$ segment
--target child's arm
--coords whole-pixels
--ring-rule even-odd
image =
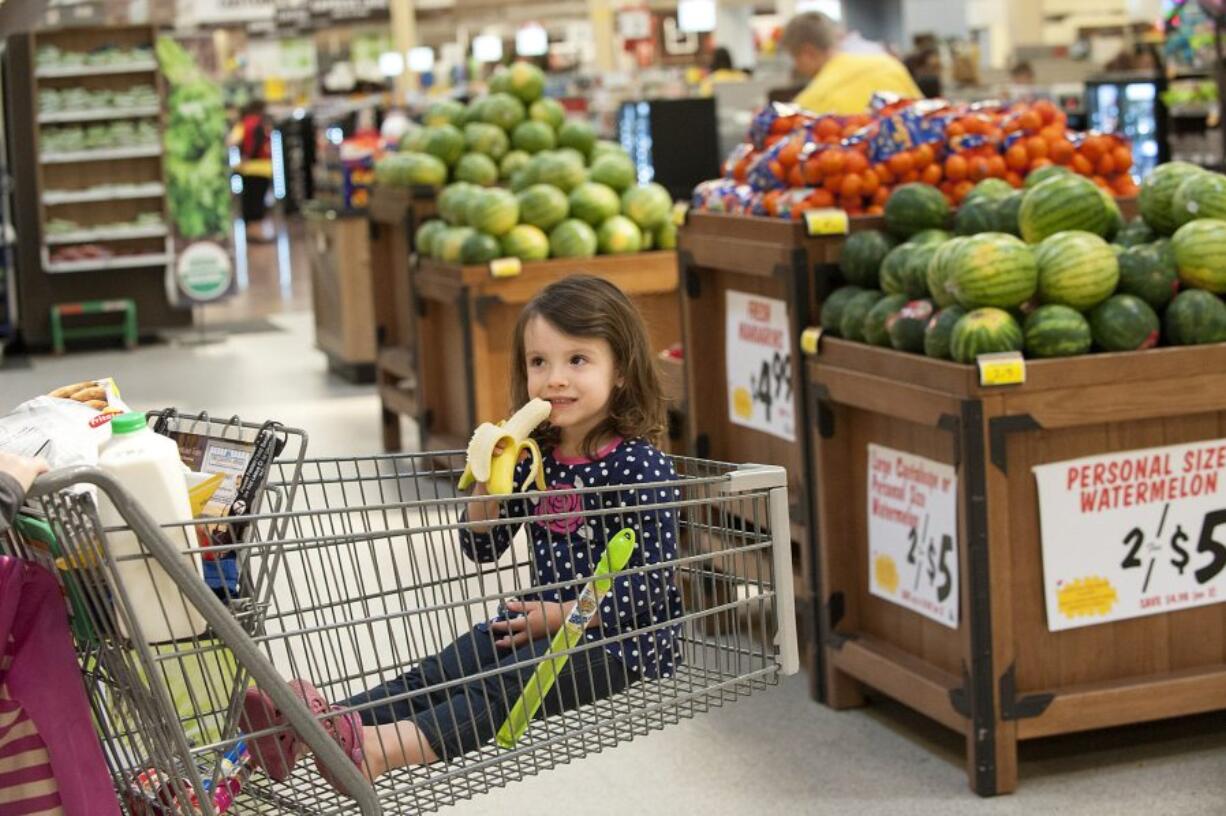
[[[528,515],[527,501],[523,498],[507,496],[484,501],[469,501],[461,515],[461,522],[484,522],[460,530],[461,549],[469,559],[479,562],[495,562],[510,547],[518,524],[506,523],[512,519],[522,519]],[[517,464],[514,484],[522,484],[528,472],[529,463],[525,461]],[[487,484],[478,482],[474,487],[472,497],[489,496]]]
[[[15,518],[19,509],[24,501],[25,495],[36,477],[49,469],[46,461],[41,458],[29,458],[0,451],[0,530],[7,529]]]

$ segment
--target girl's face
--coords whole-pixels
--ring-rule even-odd
[[[553,405],[549,422],[561,430],[564,444],[570,447],[581,443],[588,433],[607,417],[610,398],[614,388],[622,384],[611,346],[602,338],[577,337],[563,333],[541,316],[535,316],[525,325],[524,340],[529,396],[545,399]]]

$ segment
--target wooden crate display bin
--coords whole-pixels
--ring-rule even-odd
[[[1216,603],[1071,627],[1066,611],[1051,613],[1059,625],[1051,631],[1045,591],[1089,586],[1080,578],[1045,578],[1036,465],[1226,438],[1226,345],[1026,362],[1025,384],[981,388],[976,368],[833,339],[822,339],[818,355],[808,360],[819,537],[821,632],[829,704],[838,710],[863,704],[862,683],[887,694],[967,737],[967,768],[972,788],[982,796],[1012,792],[1017,784],[1017,741],[1226,708],[1226,606]],[[869,472],[870,444],[890,449],[876,464],[882,476],[900,452],[954,468],[957,495],[943,497],[943,508],[956,501],[956,556],[959,611],[954,629],[870,591],[870,581],[891,586],[901,602],[912,587],[944,586],[946,577],[926,578],[924,534],[920,532],[917,567],[887,556],[888,546],[905,552],[907,539],[871,520],[870,503],[888,489]],[[1167,513],[1161,502],[1146,505],[1143,546],[1130,548],[1129,529],[1114,530],[1121,516],[1095,516],[1104,533],[1079,537],[1101,563],[1101,577],[1119,582],[1093,598],[1119,604],[1120,614],[1139,615],[1146,602],[1144,562],[1171,570],[1170,530],[1157,535]],[[1204,536],[1199,520],[1186,531],[1193,569],[1226,562],[1226,523]],[[1076,511],[1056,514],[1050,501],[1051,517],[1085,526]],[[1213,592],[1188,579],[1189,593]],[[936,519],[938,502],[929,502],[924,513]],[[877,529],[871,563],[869,527]]]
[[[372,382],[374,377],[375,347],[374,297],[372,291],[370,247],[367,222],[364,216],[340,213],[329,210],[306,210],[308,254],[310,261],[316,345],[327,357],[330,371],[355,382]]]
[[[559,259],[523,264],[520,274],[502,278],[493,277],[489,266],[460,266],[419,259],[413,281],[418,347],[430,351],[416,356],[420,412],[421,450],[452,450],[465,448],[474,428],[482,422],[503,419],[511,413],[509,380],[514,326],[523,307],[545,286],[576,273],[594,274],[615,284],[630,297],[644,317],[654,350],[666,349],[680,339],[676,257],[671,250],[620,256],[604,256],[588,259]]]
[[[803,395],[804,370],[798,345],[802,327],[817,323],[822,297],[832,285],[831,273],[839,258],[844,235],[809,236],[802,222],[695,212],[689,214],[678,235],[678,261],[682,277],[682,319],[689,405],[686,434],[689,454],[718,460],[779,465],[788,469],[795,568],[805,579],[795,587],[808,632],[815,632],[813,593],[816,577],[808,560],[810,515],[809,498],[811,456],[807,455],[807,407]],[[785,302],[791,350],[791,381],[794,441],[730,421],[726,360],[727,294],[730,290]],[[816,650],[810,652],[811,695],[821,699],[821,674],[813,663]],[[882,228],[883,220],[872,217],[852,219],[850,230]]]
[[[414,314],[412,307],[412,260],[414,234],[420,225],[437,213],[434,188],[402,188],[376,184],[371,193],[367,214],[370,224],[370,258],[377,353],[375,363],[376,384],[381,404],[383,446],[386,452],[403,451],[400,419],[402,415],[416,420],[419,412],[416,381],[416,356]]]

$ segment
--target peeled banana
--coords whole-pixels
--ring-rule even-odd
[[[475,482],[486,482],[491,496],[515,493],[514,475],[521,451],[526,448],[531,454],[531,467],[519,490],[526,490],[534,481],[539,490],[546,490],[539,446],[531,437],[531,433],[549,417],[552,407],[546,400],[536,398],[527,403],[508,419],[498,423],[484,423],[475,430],[467,449],[467,465],[458,485],[459,490],[469,489]],[[506,444],[503,451],[496,457],[493,452],[496,446],[504,440]]]

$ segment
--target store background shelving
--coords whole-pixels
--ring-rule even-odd
[[[15,217],[19,241],[16,251],[22,337],[35,347],[49,342],[49,309],[53,304],[81,300],[127,298],[136,302],[141,331],[189,324],[191,312],[174,306],[168,301],[166,281],[174,258],[163,157],[166,88],[154,55],[155,31],[149,25],[51,30],[10,36],[5,60],[6,102],[9,123],[28,123],[11,128],[11,153],[16,180]],[[40,104],[40,94],[51,91],[117,96],[147,86],[155,90],[156,105],[142,94],[107,110],[99,105],[52,110]],[[39,58],[40,50],[58,48],[60,55],[92,54],[94,61],[107,47],[143,56],[98,64],[49,65]],[[45,149],[43,142],[54,128],[85,128],[94,147]],[[126,134],[96,142],[93,135],[108,122],[140,129],[141,142],[131,143]],[[154,124],[157,140],[148,144],[149,124]]]

